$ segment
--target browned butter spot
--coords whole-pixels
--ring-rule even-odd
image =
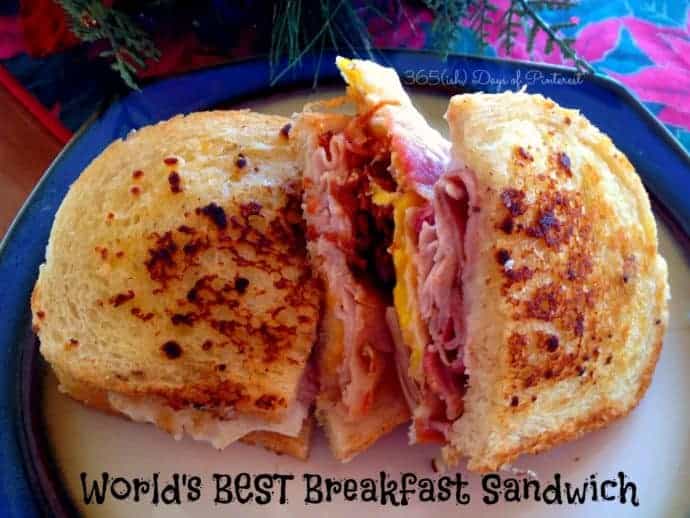
[[[568,177],[572,176],[571,166],[571,162],[569,156],[564,152],[558,152],[556,158],[556,162],[560,171],[564,172]]]
[[[131,314],[136,317],[145,322],[148,321],[154,317],[154,313],[150,312],[145,313],[142,309],[138,307],[135,307],[130,310]]]
[[[179,249],[172,237],[172,234],[169,230],[162,235],[152,234],[156,240],[154,248],[148,249],[149,259],[145,261],[145,265],[152,280],[159,282],[164,285],[172,278],[176,275],[175,269],[176,265],[174,258],[174,254]]]
[[[552,352],[556,351],[559,345],[559,340],[557,336],[555,335],[549,335],[546,340],[546,345],[548,352]]]
[[[135,293],[133,290],[129,290],[126,292],[120,293],[113,296],[109,299],[109,303],[113,305],[114,307],[118,307],[123,304],[127,302],[135,297]]]
[[[214,202],[211,203],[203,207],[197,208],[196,211],[197,214],[202,214],[210,219],[218,228],[222,230],[227,228],[227,217],[225,212],[223,208]]]
[[[182,192],[181,183],[181,179],[179,173],[176,171],[172,171],[168,176],[168,181],[170,186],[171,192],[176,194]]]
[[[171,340],[164,343],[161,347],[161,349],[168,359],[176,359],[180,357],[183,352],[181,346],[176,342]]]
[[[503,190],[500,196],[503,204],[510,212],[513,217],[519,216],[525,213],[527,209],[527,205],[525,200],[526,196],[523,191],[513,188]]]
[[[261,212],[262,207],[258,202],[252,201],[241,205],[241,215],[246,218],[250,216],[259,215]]]
[[[236,277],[234,283],[234,287],[236,291],[240,294],[245,294],[246,290],[249,285],[249,280],[243,277]]]
[[[532,155],[526,150],[522,146],[518,146],[520,147],[517,147],[515,152],[517,157],[519,161],[524,162],[530,162],[534,160]]]
[[[496,254],[496,258],[497,262],[501,265],[503,265],[508,262],[511,258],[510,252],[507,250],[502,248],[498,250]]]
[[[183,325],[192,326],[196,319],[196,314],[192,312],[187,313],[176,313],[171,316],[171,321],[173,325]]]

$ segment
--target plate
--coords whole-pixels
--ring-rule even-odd
[[[460,470],[470,502],[420,502],[417,494],[406,506],[346,500],[341,493],[330,502],[305,504],[305,498],[319,496],[307,486],[328,478],[360,484],[365,478],[400,480],[405,472],[436,479],[430,463],[437,450],[432,447],[408,447],[404,428],[385,438],[364,454],[345,466],[332,460],[322,435],[317,435],[308,464],[237,443],[220,453],[204,444],[185,439],[178,442],[158,429],[91,411],[59,394],[53,377],[37,353],[37,343],[30,329],[29,297],[44,251],[54,215],[70,184],[83,168],[112,141],[131,130],[178,114],[217,107],[244,107],[290,115],[308,101],[342,93],[332,55],[324,54],[321,69],[322,87],[309,89],[319,60],[310,56],[272,88],[266,59],[249,60],[162,81],[116,102],[73,139],[42,178],[0,246],[0,507],[9,516],[69,516],[77,512],[90,516],[217,516],[237,514],[244,516],[286,515],[299,516],[403,515],[410,516],[473,514],[528,516],[589,516],[606,513],[616,516],[687,516],[690,505],[689,447],[690,407],[685,399],[690,392],[690,269],[687,252],[690,216],[690,159],[662,125],[619,84],[601,77],[580,77],[567,69],[506,61],[452,56],[445,63],[431,53],[383,51],[380,58],[397,69],[404,81],[413,85],[412,98],[432,123],[443,131],[442,115],[450,94],[465,90],[497,91],[522,87],[549,96],[564,106],[577,108],[612,138],[618,147],[630,157],[655,202],[659,225],[661,251],[669,263],[672,295],[670,325],[653,384],[635,413],[601,431],[542,455],[520,458],[515,467],[535,471],[542,486],[560,476],[562,481],[582,486],[588,480],[616,479],[621,473],[636,486],[639,506],[589,499],[582,505],[551,505],[531,499],[508,504],[503,494],[495,505],[483,502],[494,493],[482,488],[487,480]],[[121,499],[109,492],[103,503],[86,504],[80,474],[89,483],[105,474],[115,478],[159,480],[161,488],[177,476],[201,477],[200,497],[195,501],[153,504],[150,493],[135,503],[132,493]],[[295,478],[287,483],[287,503],[279,503],[279,491],[267,505],[214,502],[216,486],[239,474],[292,474]],[[501,480],[524,478],[521,471],[501,473]],[[121,496],[128,486],[123,480],[116,488]]]

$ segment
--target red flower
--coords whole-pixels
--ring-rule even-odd
[[[77,44],[78,40],[70,30],[67,21],[67,16],[61,7],[52,0],[22,0],[20,8],[20,22],[26,51],[33,56],[44,56],[68,48]]]

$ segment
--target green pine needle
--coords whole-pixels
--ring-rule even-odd
[[[318,57],[314,85],[318,79],[322,55],[325,49],[330,48],[335,50],[346,49],[347,53],[355,57],[366,57],[374,60],[377,53],[371,43],[371,38],[365,20],[368,13],[382,14],[373,3],[365,2],[363,6],[356,9],[349,0],[321,0],[317,2],[302,2],[298,0],[283,0],[274,3],[272,32],[269,56],[271,79],[271,85],[275,84],[291,70],[300,64],[303,57],[312,50]],[[283,58],[288,62],[281,70],[277,69]],[[385,21],[391,21],[386,16]]]
[[[70,28],[77,38],[85,42],[107,41],[110,49],[100,53],[101,57],[112,60],[110,65],[112,69],[119,73],[126,85],[135,90],[139,89],[135,79],[137,72],[146,68],[146,60],[151,59],[157,61],[160,57],[160,52],[147,33],[140,28],[124,13],[115,9],[104,6],[101,0],[55,0],[65,11],[69,17]]]
[[[491,24],[492,20],[489,15],[497,11],[497,7],[490,2],[490,0],[478,0],[472,7],[473,12],[470,16],[469,26],[475,33],[478,43],[483,47],[488,46],[488,28]]]
[[[431,39],[432,47],[441,53],[445,60],[454,43],[459,39],[461,32],[460,22],[467,17],[471,7],[482,2],[475,2],[471,0],[423,0],[423,2],[434,14],[434,20],[431,31]]]
[[[272,85],[301,63],[302,58],[311,51],[318,57],[314,85],[318,78],[323,54],[326,49],[342,50],[355,57],[380,58],[372,45],[366,19],[372,14],[391,24],[405,20],[414,28],[403,7],[403,0],[389,0],[397,3],[398,19],[393,21],[372,0],[357,8],[349,0],[320,0],[316,2],[305,0],[278,0],[273,3],[271,39],[269,57]],[[80,40],[86,42],[107,41],[110,47],[99,55],[111,62],[111,66],[130,88],[138,89],[135,78],[138,72],[146,68],[147,60],[159,60],[160,53],[148,34],[136,25],[128,15],[116,9],[104,6],[101,0],[55,0],[69,16],[71,29]],[[592,67],[577,54],[573,47],[574,40],[562,32],[577,25],[570,21],[549,24],[542,16],[544,12],[569,9],[577,4],[577,0],[512,0],[499,22],[501,26],[499,44],[509,55],[514,48],[517,36],[524,33],[527,38],[527,50],[532,53],[538,34],[545,34],[544,52],[549,55],[556,48],[582,72],[593,72]],[[498,9],[493,0],[421,0],[433,14],[430,44],[445,58],[463,35],[462,27],[467,26],[474,34],[480,46],[488,46],[489,30]],[[152,2],[169,3],[173,8],[178,0],[148,0]],[[281,69],[277,68],[284,58],[286,63]]]

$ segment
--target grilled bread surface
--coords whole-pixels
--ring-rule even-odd
[[[463,455],[469,456],[469,470],[495,470],[524,453],[535,453],[607,424],[635,408],[648,387],[657,362],[668,317],[667,302],[669,295],[666,263],[658,253],[656,228],[647,194],[628,159],[603,134],[576,111],[561,108],[548,98],[520,93],[459,95],[452,98],[447,114],[453,145],[453,163],[444,180],[460,177],[470,193],[463,286],[466,328],[465,363],[470,378],[464,414],[454,425],[451,443],[443,452],[451,465]]]
[[[308,268],[301,227],[299,169],[284,118],[242,111],[216,111],[180,116],[133,133],[113,143],[92,162],[72,186],[56,216],[43,264],[32,297],[33,323],[41,342],[41,353],[53,367],[68,393],[89,395],[96,407],[105,392],[161,398],[173,409],[193,406],[223,416],[229,409],[279,422],[297,397],[298,386],[315,339],[319,308],[319,289]]]

